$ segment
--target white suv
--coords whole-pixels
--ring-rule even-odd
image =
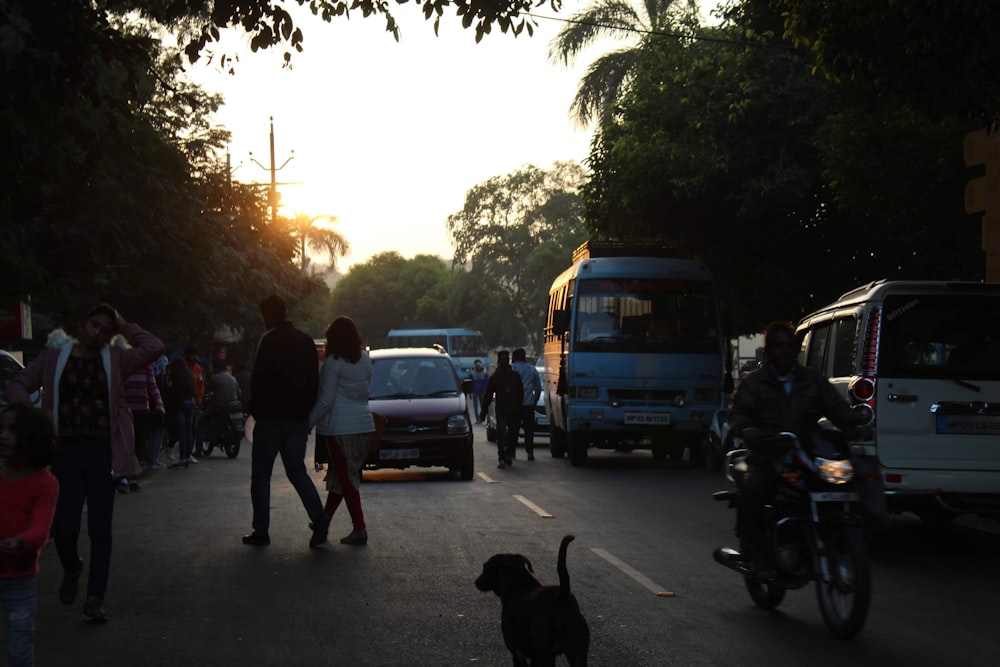
[[[961,512],[1000,516],[1000,284],[928,281],[877,281],[848,292],[835,302],[805,317],[796,329],[801,337],[800,363],[824,373],[852,404],[865,403],[874,411],[874,443],[858,443],[855,450],[876,458],[890,511],[914,511],[928,523],[943,524]]]

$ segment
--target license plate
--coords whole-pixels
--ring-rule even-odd
[[[941,434],[966,435],[1000,435],[1000,417],[989,415],[936,415],[936,433]]]
[[[395,459],[418,459],[420,454],[419,449],[384,449],[379,451],[379,457],[384,460]]]
[[[658,425],[670,425],[670,412],[648,412],[626,411],[624,414],[624,420],[625,424],[643,425],[643,424]]]
[[[845,491],[843,492],[814,492],[810,493],[810,496],[813,501],[820,502],[840,502],[844,501],[849,502],[855,502],[859,500],[858,493]]]

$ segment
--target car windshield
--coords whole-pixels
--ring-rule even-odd
[[[712,286],[709,282],[660,279],[592,279],[579,281],[576,297],[575,351],[659,352],[664,353],[717,353],[720,343]]]
[[[398,357],[373,359],[373,375],[370,394],[371,400],[383,400],[401,398],[431,398],[457,395],[460,390],[455,372],[449,360],[443,357]]]

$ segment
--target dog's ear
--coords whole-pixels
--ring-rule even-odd
[[[530,562],[527,558],[522,555],[518,554],[517,556],[518,560],[522,562],[523,565],[527,572],[533,574],[533,568]]]

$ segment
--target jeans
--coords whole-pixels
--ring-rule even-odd
[[[526,452],[533,453],[533,441],[535,421],[535,405],[526,405],[521,407],[521,415],[519,427],[524,430],[524,440]]]
[[[769,547],[765,541],[762,523],[764,504],[776,494],[778,471],[771,462],[759,465],[752,465],[749,472],[742,485],[737,510],[737,534],[741,541],[741,548],[747,548],[766,553]]]
[[[36,575],[7,579],[0,579],[0,605],[3,609],[6,637],[8,665],[12,667],[32,667],[34,663],[34,648],[37,601],[37,586]]]
[[[497,429],[498,459],[506,461],[513,459],[518,439],[519,421],[519,417],[506,417],[496,413]]]
[[[479,417],[484,401],[484,391],[474,391],[472,395],[473,407],[473,413],[477,423],[480,423]]]
[[[88,534],[90,541],[90,559],[87,596],[104,599],[108,583],[112,548],[112,523],[116,483],[111,474],[111,456],[110,443],[107,439],[85,441],[77,445],[64,447],[50,469],[59,482],[59,492],[52,530],[55,546],[64,571],[77,571],[81,567],[78,546],[84,503],[87,507]]]
[[[317,489],[304,464],[309,430],[307,422],[264,419],[255,421],[251,458],[251,498],[253,509],[252,527],[255,532],[269,534],[270,496],[271,478],[276,457],[280,454],[287,478],[295,489],[311,521],[315,522],[325,519],[324,509]]]
[[[179,443],[180,454],[179,459],[182,462],[191,457],[194,444],[194,399],[185,399],[178,410],[173,416],[174,427]]]

